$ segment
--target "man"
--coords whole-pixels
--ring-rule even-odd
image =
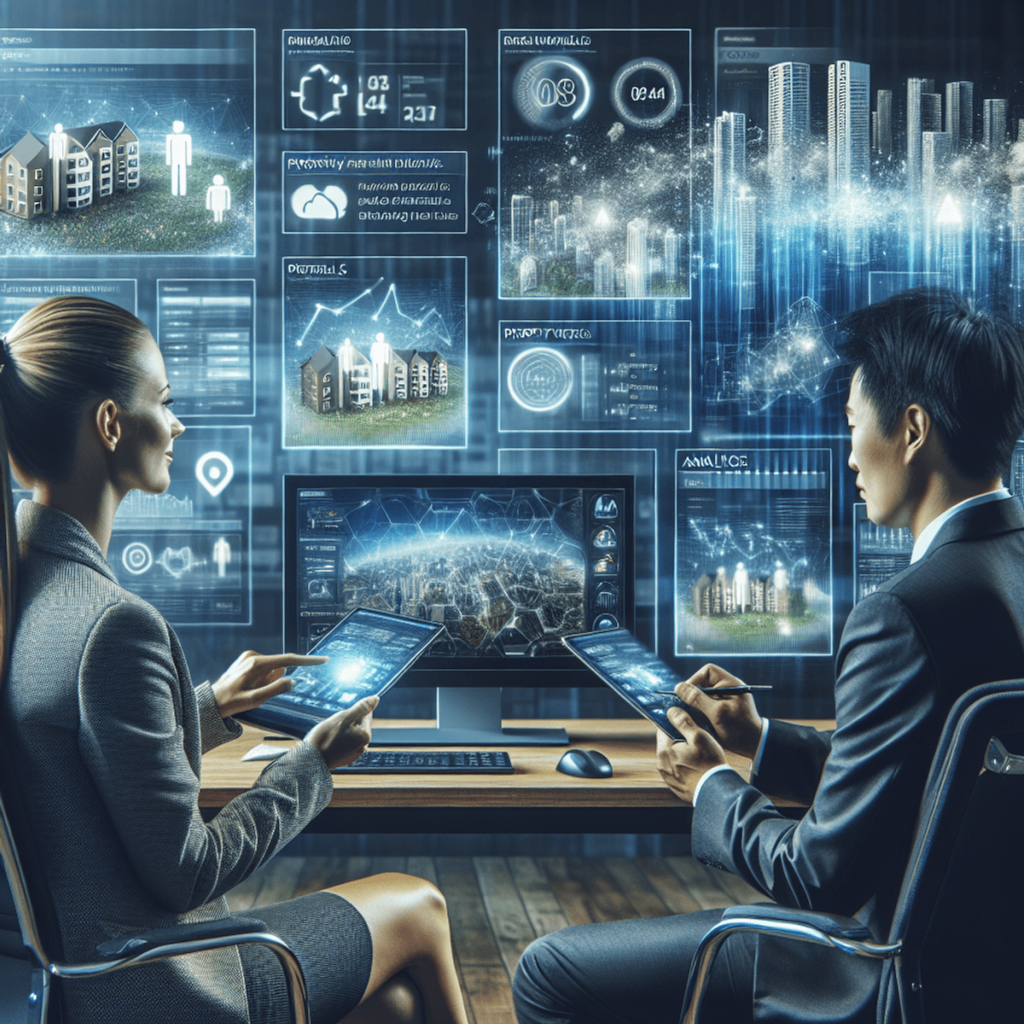
[[[907,859],[928,768],[948,710],[962,692],[982,682],[1024,676],[1024,509],[1001,485],[1016,442],[1024,430],[1024,330],[1005,319],[977,311],[950,292],[913,291],[860,310],[847,318],[847,354],[854,369],[846,410],[851,440],[849,463],[869,518],[877,524],[911,530],[915,539],[911,565],[853,608],[846,624],[837,657],[836,730],[830,734],[760,718],[751,697],[712,698],[694,687],[736,685],[738,679],[710,664],[675,689],[682,701],[708,716],[717,740],[680,707],[668,713],[685,740],[658,735],[658,769],[673,792],[693,805],[693,853],[701,862],[734,872],[780,904],[857,916],[879,939],[886,936]],[[524,954],[513,989],[520,1023],[677,1021],[692,952],[720,911],[575,927],[539,939]],[[822,948],[737,935],[722,946],[701,1015],[707,1020],[875,1020],[879,966]],[[797,823],[781,815],[762,793],[810,802],[808,813]],[[752,784],[727,767],[725,749],[753,758]]]

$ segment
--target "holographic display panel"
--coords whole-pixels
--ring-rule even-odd
[[[252,256],[255,252],[255,111],[254,107],[255,33],[252,29],[138,29],[117,27],[94,29],[35,29],[20,31],[3,40],[0,82],[0,150],[3,154],[4,255],[24,257],[197,254],[223,256]]]
[[[366,30],[346,28],[326,30],[287,30],[283,32],[284,72],[283,120],[285,129],[344,129],[401,131],[466,128],[466,58],[467,36],[465,29],[407,29]]]
[[[251,280],[205,279],[165,279],[157,282],[157,340],[160,345],[175,399],[175,413],[179,416],[211,415],[224,416],[252,416],[255,411],[255,282]]]
[[[685,432],[691,430],[690,355],[690,323],[685,321],[627,321],[504,321],[499,324],[499,430],[533,432],[558,429],[570,432]]]
[[[123,500],[116,515],[107,558],[125,587],[156,606],[174,626],[205,625],[247,625],[251,620],[251,527],[252,501],[250,483],[251,427],[193,426],[175,440],[170,490],[162,494],[146,494],[135,489]]]
[[[914,539],[909,529],[892,529],[878,526],[867,518],[865,502],[856,502],[854,506],[854,577],[855,603],[872,593],[883,583],[907,567],[910,563]]]
[[[85,279],[75,278],[34,278],[30,279],[0,279],[0,333],[6,334],[21,315],[45,300],[54,296],[72,293],[92,295],[115,304],[137,315],[137,283],[134,279],[96,278]]]
[[[465,289],[466,261],[462,258],[376,258],[340,257],[284,260],[283,445],[287,448],[465,447],[467,427]]]
[[[690,294],[690,232],[690,34],[689,30],[645,31],[579,30],[537,31],[504,29],[499,32],[500,80],[500,297],[580,299],[649,298],[687,298]]]
[[[832,646],[831,455],[827,449],[723,450],[677,450],[676,655],[746,654],[750,655],[831,654]]]

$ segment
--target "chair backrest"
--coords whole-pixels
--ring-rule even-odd
[[[0,732],[0,868],[0,980],[0,1020],[13,1022],[46,1020],[51,985],[45,966],[62,956],[62,946],[48,887],[41,873],[40,861],[27,817],[27,810],[15,777],[9,746]],[[51,1024],[59,1010],[55,999],[49,1017]]]
[[[1019,997],[1019,971],[1024,943],[1024,762],[989,757],[991,742],[996,737],[1017,754],[1024,754],[1024,679],[982,685],[965,693],[952,708],[938,745],[921,806],[915,842],[889,936],[902,941],[905,950],[895,966],[907,1024],[940,1020],[997,1020]]]

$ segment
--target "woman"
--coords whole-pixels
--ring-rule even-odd
[[[171,411],[170,387],[159,349],[143,324],[124,310],[95,298],[68,296],[48,300],[20,317],[0,348],[0,418],[6,437],[0,445],[7,558],[0,595],[4,683],[0,716],[57,920],[62,957],[69,962],[93,960],[98,942],[145,929],[226,916],[225,895],[292,838],[330,801],[333,767],[355,760],[369,742],[374,697],[320,724],[207,824],[197,807],[201,752],[240,734],[231,717],[290,687],[284,667],[322,659],[244,653],[216,682],[193,689],[177,637],[155,609],[120,587],[105,559],[116,509],[130,489],[159,494],[168,488],[174,441],[185,429]],[[375,1021],[465,1022],[443,897],[424,880],[389,873],[353,882],[253,912],[296,950],[306,975],[314,1024]],[[93,980],[64,983],[62,994],[67,1022],[266,1022],[280,1020],[288,1007],[283,975],[270,951],[246,946],[174,958]],[[33,496],[17,510],[17,559],[6,458]]]

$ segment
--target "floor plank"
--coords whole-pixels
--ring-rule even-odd
[[[534,930],[504,858],[498,857],[474,857],[473,861],[486,913],[508,976],[512,976],[523,952],[536,936]]]
[[[469,857],[439,857],[435,859],[439,888],[446,898],[456,955],[465,972],[470,967],[498,967],[504,969],[502,959],[491,929],[477,879]],[[468,988],[470,983],[469,974],[463,974]]]
[[[516,856],[507,858],[511,874],[521,898],[528,917],[536,935],[540,936],[567,926],[570,923],[563,910],[561,905],[551,889],[546,876],[533,857]]]

